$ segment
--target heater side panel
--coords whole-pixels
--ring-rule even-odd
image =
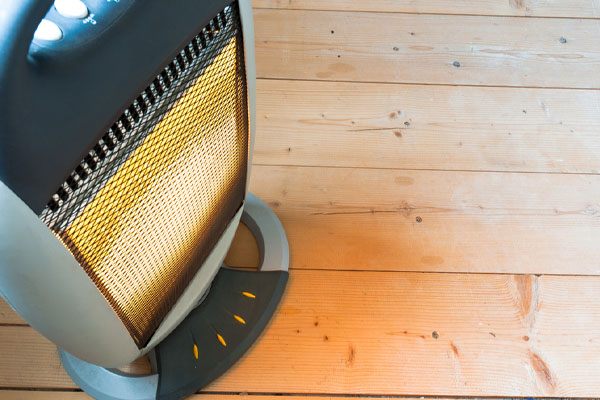
[[[252,0],[238,0],[242,28],[246,74],[249,121],[249,135],[246,193],[248,190],[251,171],[256,128],[256,66],[255,57],[254,24],[252,6]]]

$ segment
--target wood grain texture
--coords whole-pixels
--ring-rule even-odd
[[[81,392],[47,391],[30,391],[8,390],[0,390],[0,397],[4,400],[94,400],[91,396]]]
[[[301,81],[259,80],[257,92],[257,134],[253,161],[260,164],[458,170],[600,173],[600,90],[571,90],[473,87]]]
[[[593,397],[600,391],[600,383],[595,372],[600,366],[600,350],[598,334],[600,327],[600,305],[597,301],[600,277],[582,277],[399,273],[388,272],[302,271],[292,271],[289,286],[280,309],[259,341],[241,361],[205,390],[212,392],[369,394],[373,395],[404,394],[474,396],[556,396]],[[54,347],[30,327],[5,327],[0,327],[0,387],[75,388],[61,367]]]
[[[260,267],[260,254],[257,242],[254,238],[252,232],[247,228],[245,224],[240,223],[237,229],[228,253],[224,261],[225,265],[241,268],[256,270]]]
[[[0,296],[0,318],[1,324],[22,325],[26,325],[26,323]]]
[[[600,3],[596,0],[563,0],[559,1],[547,0],[507,0],[503,1],[493,0],[461,0],[449,2],[445,0],[429,0],[423,1],[405,0],[273,0],[253,0],[254,8],[271,8],[317,10],[356,11],[387,12],[394,12],[428,14],[459,14],[482,15],[511,16],[536,16],[559,17],[594,18],[600,17]]]
[[[270,204],[283,222],[290,243],[292,268],[378,270],[407,270],[430,271],[577,274],[600,274],[600,252],[597,240],[600,235],[600,175],[521,174],[430,171],[403,171],[351,168],[283,167],[255,166],[250,189]]]
[[[259,9],[255,11],[257,73],[259,77],[340,81],[357,81],[467,85],[547,87],[600,88],[600,47],[596,45],[600,39],[600,26],[596,20],[553,19],[375,13],[309,11]]]
[[[36,391],[0,390],[0,398],[4,400],[88,400],[93,398],[82,392],[71,392],[59,391],[55,392],[43,391]],[[275,395],[237,394],[197,394],[187,397],[186,400],[334,400],[338,399],[341,400],[339,396],[321,396]],[[380,400],[382,397],[361,397],[361,399],[368,400]],[[438,397],[434,400],[469,400],[457,398],[449,399],[443,399]],[[414,397],[407,398],[399,397],[394,397],[399,400],[414,400]],[[497,398],[493,400],[503,400]]]

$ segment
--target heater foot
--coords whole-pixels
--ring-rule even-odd
[[[254,234],[260,250],[261,262],[260,271],[243,271],[222,267],[213,281],[210,291],[203,302],[187,316],[185,320],[166,338],[155,349],[157,372],[150,375],[138,376],[129,375],[117,370],[103,368],[83,361],[59,349],[59,353],[64,367],[71,377],[85,392],[98,399],[113,400],[180,399],[195,392],[219,376],[241,357],[263,330],[276,308],[284,291],[288,276],[289,250],[285,233],[278,219],[268,206],[255,196],[249,193],[246,200],[242,220]]]

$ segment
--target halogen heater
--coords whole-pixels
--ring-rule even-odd
[[[248,349],[266,325],[285,289],[289,256],[287,240],[280,222],[267,205],[247,191],[255,123],[255,77],[252,12],[250,0],[1,0],[0,13],[0,294],[29,324],[58,346],[63,366],[77,385],[98,399],[179,399],[192,393],[220,375]],[[227,269],[222,263],[240,221],[246,224],[257,239],[261,261],[260,271]],[[128,375],[115,369],[147,354],[154,370],[149,375]]]

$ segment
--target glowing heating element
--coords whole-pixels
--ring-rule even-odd
[[[52,229],[73,254],[118,315],[140,349],[145,345],[198,270],[243,201],[247,169],[248,135],[247,104],[241,38],[240,34],[232,36],[211,56],[213,60],[201,70],[198,77],[183,85],[186,90],[173,90],[162,104],[164,112],[149,131],[117,166],[104,184],[66,226]]]

